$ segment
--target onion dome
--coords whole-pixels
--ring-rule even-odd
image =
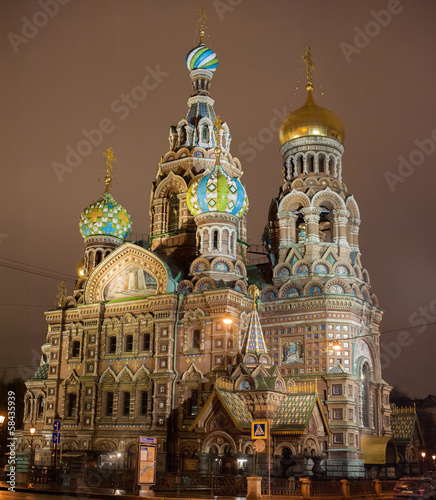
[[[214,72],[218,65],[218,59],[216,53],[215,53],[205,45],[202,42],[199,46],[193,49],[187,54],[186,59],[186,66],[190,72],[200,69],[208,70]]]
[[[109,192],[105,192],[99,200],[92,204],[83,211],[80,218],[79,228],[83,238],[94,236],[110,236],[124,240],[129,233],[132,227],[131,219],[129,214],[122,206],[118,204]]]
[[[327,109],[317,105],[312,94],[313,87],[312,76],[312,71],[315,67],[312,59],[310,47],[307,47],[307,51],[301,55],[306,65],[307,77],[307,86],[306,84],[307,96],[306,101],[302,107],[289,114],[283,122],[280,128],[279,134],[281,146],[291,140],[303,137],[314,136],[327,137],[339,141],[340,143],[344,142],[345,133],[343,125],[339,118],[334,113]]]
[[[280,128],[279,134],[281,146],[291,140],[302,137],[313,136],[318,136],[331,138],[343,143],[345,135],[344,127],[337,115],[325,108],[318,106],[315,101],[312,94],[312,90],[308,89],[307,99],[303,106],[295,111],[289,114],[283,122]]]
[[[213,212],[229,213],[241,218],[245,212],[247,205],[247,198],[245,190],[241,182],[236,178],[229,176],[219,164],[216,164],[211,172],[208,172],[199,179],[193,181],[188,190],[187,197],[187,204],[189,209],[194,216],[204,213]]]
[[[108,236],[124,240],[130,232],[132,225],[130,216],[124,208],[116,202],[110,192],[112,181],[112,174],[113,164],[117,161],[114,156],[112,148],[108,148],[107,152],[102,154],[107,157],[107,172],[105,179],[106,188],[102,197],[83,211],[80,218],[79,227],[83,238],[87,238],[91,236]]]

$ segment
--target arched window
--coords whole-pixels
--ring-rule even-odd
[[[110,338],[109,336],[109,340],[108,351],[110,353],[115,353],[116,351],[116,336],[111,336]]]
[[[318,159],[318,163],[319,173],[324,173],[325,171],[325,156],[323,155],[319,155]]]
[[[214,230],[213,233],[213,249],[217,249],[218,247],[218,230]]]
[[[313,155],[309,155],[308,160],[308,172],[310,173],[314,173],[314,159]]]
[[[79,357],[80,353],[80,341],[76,340],[74,342],[73,340],[72,353],[72,357]]]
[[[76,415],[77,407],[76,409],[77,403],[77,394],[73,393],[70,393],[68,396],[68,417],[76,417]]]
[[[169,196],[168,203],[168,232],[176,231],[179,227],[179,202],[178,193],[174,192]]]
[[[102,251],[98,250],[100,251],[97,251],[96,256],[95,265],[97,266],[102,260]]]
[[[127,335],[126,338],[125,352],[132,352],[133,350],[133,335]]]
[[[370,377],[370,372],[369,368],[367,364],[364,364],[362,371],[363,378],[362,395],[362,403],[361,401],[362,406],[363,422],[362,422],[364,427],[370,427],[370,389],[369,385]]]
[[[150,350],[150,335],[149,333],[145,333],[144,335],[143,333],[143,340],[142,349],[143,351],[147,351]]]
[[[141,391],[140,396],[140,415],[143,416],[147,415],[148,411],[148,391]]]
[[[193,331],[193,338],[192,347],[197,349],[200,348],[200,330],[196,329],[194,330]]]
[[[202,129],[202,141],[204,142],[208,142],[208,128],[205,124]]]
[[[38,398],[37,411],[37,415],[38,417],[42,417],[43,416],[44,408],[44,400],[43,396],[39,396]]]

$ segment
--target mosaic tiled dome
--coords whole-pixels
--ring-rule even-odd
[[[132,227],[131,219],[129,214],[122,206],[117,203],[110,193],[105,192],[99,200],[92,204],[83,211],[80,218],[79,228],[83,238],[100,235],[103,236],[112,236],[124,240],[129,233]]]
[[[218,59],[216,54],[204,44],[200,44],[199,46],[193,49],[187,54],[186,59],[186,66],[190,72],[199,69],[205,69],[214,72],[218,65]]]
[[[245,189],[239,180],[228,175],[220,165],[215,165],[213,170],[191,184],[188,190],[187,199],[187,204],[189,209],[194,216],[204,213],[215,212],[229,213],[241,218],[247,207],[247,199]]]

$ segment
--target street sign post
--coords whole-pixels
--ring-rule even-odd
[[[56,432],[60,431],[61,427],[61,423],[60,420],[54,420],[53,424],[53,428]]]
[[[253,421],[251,427],[251,437],[253,440],[258,439],[267,439],[268,437],[268,425],[267,421]]]
[[[58,432],[53,432],[52,437],[52,442],[55,444],[59,444],[60,442],[60,433]]]

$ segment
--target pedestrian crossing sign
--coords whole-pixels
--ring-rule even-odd
[[[268,427],[267,429],[268,423],[265,421],[254,421],[252,422],[251,431],[251,438],[254,439],[266,439],[268,436]]]

